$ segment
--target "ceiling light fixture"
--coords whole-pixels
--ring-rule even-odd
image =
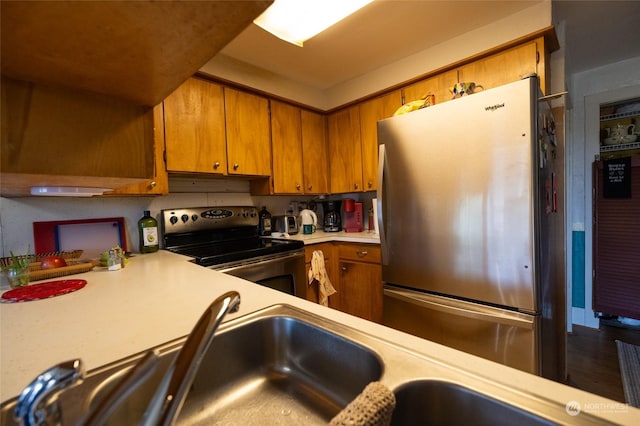
[[[276,0],[273,4],[254,21],[255,24],[285,41],[302,47],[304,42],[338,22],[374,0]]]

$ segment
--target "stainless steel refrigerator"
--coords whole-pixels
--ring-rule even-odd
[[[563,169],[555,126],[549,105],[539,99],[538,80],[536,76],[378,122],[379,158],[378,220],[382,249],[382,266],[384,286],[383,321],[388,326],[529,372],[558,380],[565,378],[565,298],[563,222],[561,188]]]

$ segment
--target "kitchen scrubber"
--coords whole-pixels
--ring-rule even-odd
[[[396,404],[395,396],[392,391],[380,382],[370,382],[361,393],[330,421],[329,426],[386,426],[390,424],[393,411]]]

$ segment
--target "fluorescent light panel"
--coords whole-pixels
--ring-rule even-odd
[[[302,47],[304,42],[323,31],[374,0],[277,0],[253,22],[263,29],[288,42]]]
[[[47,186],[35,186],[30,189],[30,195],[37,196],[80,197],[90,197],[102,194],[107,191],[111,191],[114,189],[108,188],[80,187],[69,187]]]

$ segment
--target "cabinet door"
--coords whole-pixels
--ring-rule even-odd
[[[220,85],[195,78],[191,78],[164,100],[166,157],[168,171],[183,172],[214,173],[226,174],[226,151],[223,89]]]
[[[538,54],[536,41],[527,43],[470,63],[459,68],[459,80],[462,82],[473,82],[477,85],[481,85],[485,90],[519,80],[524,76],[538,71]]]
[[[301,132],[301,113],[300,109],[291,105],[271,100],[271,137],[273,161],[273,191],[277,194],[303,194],[303,174]]]
[[[362,168],[364,191],[375,191],[377,186],[378,152],[377,121],[391,116],[402,104],[401,90],[396,90],[386,95],[364,102],[360,104],[360,115],[362,150]]]
[[[326,120],[324,115],[305,110],[301,110],[302,147],[303,159],[304,190],[305,194],[325,194],[329,192],[328,173],[327,143],[326,138]]]
[[[306,271],[308,275],[310,269],[313,250],[321,250],[323,253],[327,274],[333,286],[337,290],[334,295],[329,296],[329,307],[340,310],[341,306],[340,300],[341,300],[338,278],[335,272],[335,262],[336,258],[333,243],[321,243],[305,246],[305,253]],[[318,283],[315,282],[307,286],[307,290],[306,299],[313,302],[318,303],[319,300]]]
[[[161,103],[154,107],[153,113],[154,115],[154,177],[146,182],[125,187],[103,194],[106,195],[167,195],[169,190],[168,179],[168,175],[164,159],[165,143],[163,104]]]
[[[407,86],[402,89],[403,100],[403,104],[423,98],[427,95],[433,94],[435,99],[435,103],[439,103],[447,101],[452,98],[451,90],[458,80],[458,74],[457,70],[451,70],[417,82]]]
[[[339,259],[340,302],[342,311],[362,318],[377,322],[381,322],[382,316],[382,297],[383,291],[381,277],[381,266],[377,264],[345,260]]]
[[[225,104],[225,116],[227,135],[227,149],[228,171],[229,175],[240,175],[271,176],[271,151],[270,132],[269,103],[267,99],[263,97],[229,88],[224,88]]]
[[[359,107],[357,105],[338,111],[328,116],[330,187],[332,193],[362,192],[362,158]]]
[[[1,86],[1,173],[65,176],[75,176],[121,178],[133,178],[129,183],[149,179],[153,174],[153,108],[130,104],[111,97],[11,79],[3,76]],[[79,184],[70,177],[71,186]]]
[[[606,315],[640,318],[640,287],[638,280],[640,273],[640,192],[640,154],[629,157],[593,162],[593,195],[593,310]]]

